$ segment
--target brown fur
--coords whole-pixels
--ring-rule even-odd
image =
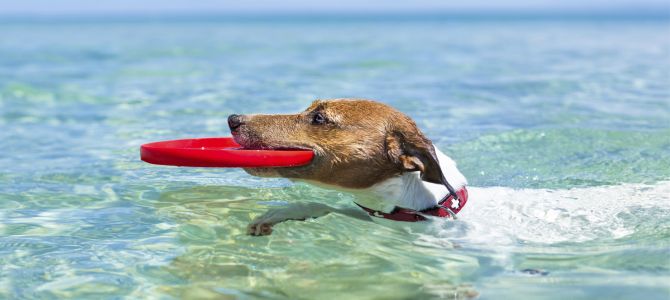
[[[365,188],[406,171],[421,171],[423,180],[440,184],[443,178],[432,143],[421,132],[409,117],[387,105],[375,101],[356,99],[335,99],[327,101],[315,101],[302,113],[287,115],[253,115],[239,116],[242,123],[240,127],[232,131],[236,141],[246,148],[301,148],[312,149],[315,154],[314,160],[308,165],[299,167],[279,168],[250,168],[244,170],[253,175],[271,177],[282,177],[314,181],[329,185],[355,189]],[[319,112],[328,120],[323,124],[313,124],[314,116]]]

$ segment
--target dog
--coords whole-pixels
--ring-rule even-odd
[[[412,222],[425,221],[432,218],[453,218],[464,206],[468,197],[466,186],[467,181],[453,160],[439,150],[420,130],[411,118],[386,104],[366,99],[331,99],[314,101],[305,111],[296,114],[278,115],[229,115],[228,124],[235,141],[245,149],[308,149],[314,151],[314,158],[308,165],[295,167],[269,168],[244,168],[248,174],[263,177],[281,177],[347,192],[355,196],[355,203],[359,208],[339,209],[320,203],[294,204],[284,208],[269,211],[252,221],[248,228],[249,235],[271,235],[273,225],[288,220],[302,220],[319,217],[334,212],[366,220],[400,222]]]

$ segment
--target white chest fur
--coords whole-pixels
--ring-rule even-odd
[[[444,185],[429,183],[421,180],[419,172],[408,172],[396,177],[385,180],[357,193],[357,203],[368,208],[385,212],[390,212],[395,206],[417,210],[422,210],[434,206],[449,193],[447,189]],[[461,188],[467,184],[466,178],[458,170],[455,162],[439,150],[435,148],[439,163],[443,173],[450,184],[457,190]]]

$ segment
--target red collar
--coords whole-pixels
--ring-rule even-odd
[[[395,207],[390,213],[386,213],[367,208],[357,204],[360,207],[366,211],[370,216],[393,220],[395,221],[414,222],[428,220],[424,215],[433,216],[443,218],[449,217],[453,214],[450,211],[455,215],[463,208],[466,203],[469,195],[465,186],[456,192],[458,199],[456,199],[450,194],[449,194],[439,202],[437,206],[427,209],[419,211],[399,207]]]

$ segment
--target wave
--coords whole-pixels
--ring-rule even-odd
[[[581,188],[561,189],[516,189],[504,187],[471,188],[468,206],[461,212],[459,225],[447,227],[441,234],[454,236],[456,231],[464,229],[459,235],[462,241],[475,244],[508,245],[523,243],[540,243],[583,242],[601,239],[622,239],[634,234],[644,234],[640,230],[644,224],[650,224],[652,229],[661,225],[670,223],[670,181],[664,181],[652,185],[644,184],[627,184]]]

